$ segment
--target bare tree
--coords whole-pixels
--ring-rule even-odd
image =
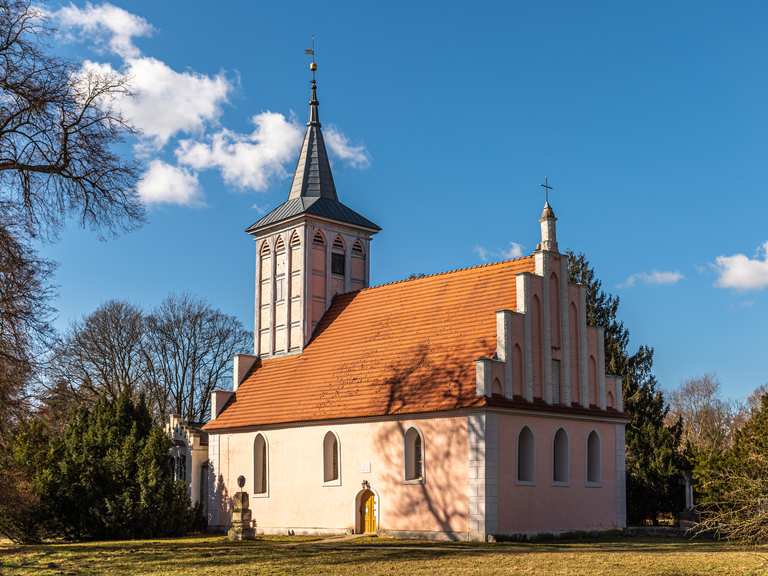
[[[132,395],[145,391],[147,371],[144,352],[146,341],[145,323],[141,310],[127,303],[118,301],[109,301],[81,321],[73,324],[67,333],[56,345],[49,371],[49,404],[55,396],[58,401],[66,400],[67,396],[80,401],[106,396],[116,400],[123,392]]]
[[[173,412],[190,421],[204,421],[208,419],[210,406],[210,394],[213,389],[227,387],[230,380],[233,355],[252,348],[252,337],[238,319],[214,309],[203,301],[187,295],[168,297],[148,319],[148,351],[147,358],[149,377],[153,391],[151,395],[156,404],[159,416],[163,418]]]
[[[720,383],[715,375],[707,374],[700,377],[688,379],[677,389],[670,394],[670,410],[668,418],[675,420],[681,416],[683,424],[682,441],[698,451],[720,451],[730,443],[734,420],[736,416],[736,406],[719,397]]]
[[[53,268],[50,262],[39,259],[29,245],[12,233],[13,226],[9,223],[3,223],[0,216],[0,450],[3,445],[9,427],[26,411],[28,398],[26,394],[27,384],[39,368],[38,360],[51,336],[49,321],[53,311],[48,304],[51,291],[50,278]]]
[[[59,228],[66,217],[76,215],[82,225],[103,231],[115,231],[133,226],[143,220],[143,208],[135,192],[136,166],[121,159],[113,148],[132,130],[112,105],[114,98],[127,92],[126,79],[116,75],[86,72],[67,62],[44,53],[41,47],[52,31],[47,25],[42,11],[32,6],[30,0],[0,0],[0,210],[23,223],[28,234],[53,233]]]
[[[763,394],[753,406],[748,418],[735,433],[735,441],[725,455],[724,464],[707,480],[713,487],[712,492],[714,496],[702,506],[702,520],[697,527],[699,532],[710,532],[729,539],[756,544],[765,544],[768,540],[768,395]]]

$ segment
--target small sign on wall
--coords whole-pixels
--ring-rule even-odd
[[[360,472],[366,474],[371,472],[371,463],[369,462],[365,462],[360,465]]]

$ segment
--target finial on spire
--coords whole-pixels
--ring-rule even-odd
[[[318,108],[319,106],[319,102],[317,98],[316,83],[316,73],[317,69],[316,54],[316,46],[315,37],[313,34],[312,39],[312,48],[305,49],[305,54],[312,57],[309,68],[312,73],[311,87],[310,116],[307,125],[320,125]]]

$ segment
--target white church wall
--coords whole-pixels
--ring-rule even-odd
[[[467,536],[469,507],[467,494],[468,458],[466,416],[430,416],[383,421],[364,421],[266,429],[243,432],[210,435],[212,475],[210,525],[214,527],[228,524],[228,500],[237,489],[236,478],[244,474],[258,531],[269,533],[345,533],[357,530],[357,499],[366,480],[376,495],[377,524],[381,530],[397,534],[462,539]],[[404,434],[412,425],[423,435],[423,480],[404,480]],[[260,432],[268,442],[268,489],[265,495],[254,495],[254,440]],[[323,439],[328,431],[334,432],[340,441],[339,480],[330,484],[323,481]]]

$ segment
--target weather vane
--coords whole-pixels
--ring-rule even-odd
[[[549,185],[548,181],[548,177],[545,176],[544,181],[544,183],[540,185],[544,190],[545,194],[545,203],[548,203],[548,197],[549,191],[554,189],[553,187]]]
[[[312,80],[315,81],[315,74],[317,69],[316,56],[316,46],[315,37],[313,34],[312,39],[312,47],[305,49],[304,53],[311,56],[312,60],[310,64],[310,69],[312,72]]]

